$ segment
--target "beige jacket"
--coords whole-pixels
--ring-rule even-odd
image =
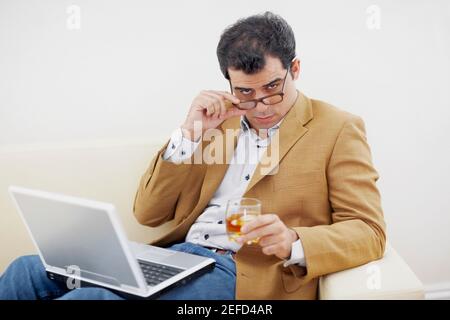
[[[283,261],[274,256],[265,256],[258,245],[245,246],[236,253],[236,299],[313,299],[317,298],[318,277],[363,264],[382,257],[386,242],[385,228],[379,192],[376,186],[378,175],[372,164],[370,149],[366,139],[364,123],[360,118],[320,101],[311,99],[300,93],[297,100],[286,116],[272,144],[279,143],[279,162],[267,164],[263,170],[258,166],[245,193],[245,197],[254,197],[262,200],[263,212],[277,213],[283,222],[297,232],[304,248],[307,267],[291,266],[283,268]],[[163,246],[176,242],[183,242],[190,227],[202,212],[223,178],[228,166],[224,164],[176,164],[162,159],[165,145],[154,158],[141,180],[134,203],[134,213],[139,222],[147,226],[156,227],[173,219],[173,227],[152,243],[156,245]],[[224,134],[226,129],[239,130],[239,117],[224,122],[219,129],[223,139],[231,139]],[[224,143],[224,151],[230,151],[226,156],[231,157],[236,141],[234,137],[234,143]],[[204,140],[197,152],[205,151],[212,143]]]

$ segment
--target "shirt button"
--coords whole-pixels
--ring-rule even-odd
[[[218,220],[218,224],[223,224],[223,221],[221,219],[219,222]]]
[[[183,149],[181,152],[181,155],[185,155],[185,151]]]
[[[250,175],[248,173],[245,177],[246,180],[248,181],[250,179]]]
[[[171,146],[172,149],[175,149],[175,145],[173,143]]]
[[[204,237],[205,240],[208,240],[209,236],[208,234],[205,234]]]

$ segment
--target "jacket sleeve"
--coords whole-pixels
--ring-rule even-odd
[[[167,143],[157,154],[151,162],[148,168],[142,177],[135,197],[133,209],[134,214],[139,223],[149,226],[155,227],[174,218],[176,204],[184,185],[186,179],[193,165],[184,163],[177,164],[167,160],[162,157],[167,146]]]
[[[329,195],[329,200],[333,210],[332,217],[332,224],[309,227],[300,227],[294,228],[301,240],[305,255],[306,269],[294,264],[284,270],[290,272],[305,282],[317,277],[361,265],[382,257],[384,253],[386,240],[385,227],[379,191],[376,186],[378,175],[372,164],[370,148],[367,142],[363,120],[357,117],[351,117],[343,126],[338,136],[328,163],[327,172]]]

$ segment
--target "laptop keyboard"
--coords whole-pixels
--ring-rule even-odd
[[[147,261],[138,260],[138,261],[148,285],[154,286],[166,280],[185,270],[165,265]]]

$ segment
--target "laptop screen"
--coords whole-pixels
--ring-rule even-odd
[[[43,195],[33,195],[25,193],[13,192],[17,203],[46,264],[50,266],[61,268],[70,272],[74,270],[79,271],[83,278],[106,283],[117,286],[124,285],[135,287],[139,287],[113,224],[106,210],[97,208],[77,202],[75,197],[73,201],[65,201]]]

